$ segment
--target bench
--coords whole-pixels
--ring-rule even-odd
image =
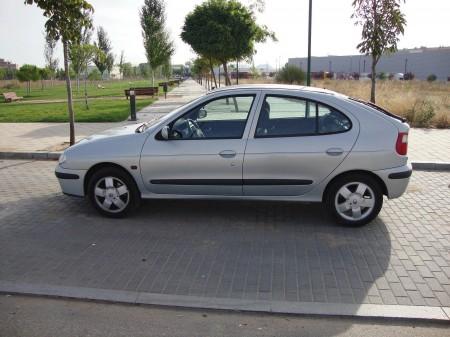
[[[159,87],[137,87],[139,88],[134,88],[126,89],[124,90],[126,98],[128,99],[130,95],[130,90],[134,90],[136,96],[154,96],[155,94],[158,95],[159,91]]]
[[[4,92],[3,95],[5,102],[11,102],[23,99],[23,97],[21,97],[17,96],[15,92]]]

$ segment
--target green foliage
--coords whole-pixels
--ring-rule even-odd
[[[276,81],[279,83],[292,84],[296,83],[297,84],[303,84],[306,78],[306,76],[302,69],[294,65],[291,65],[287,64],[277,73],[276,77]]]
[[[48,37],[55,41],[61,39],[68,42],[75,41],[80,38],[79,34],[80,34],[78,27],[92,27],[92,19],[88,14],[93,12],[93,8],[86,0],[66,0],[62,1],[58,0],[26,0],[26,4],[32,5],[34,3],[44,11],[44,15],[47,19],[45,26]]]
[[[145,0],[140,12],[140,20],[147,60],[152,72],[152,87],[154,84],[154,70],[167,63],[170,59],[174,52],[174,46],[165,27],[165,5],[163,0]]]
[[[99,26],[97,30],[97,40],[94,44],[100,52],[96,53],[93,61],[102,75],[103,75],[106,70],[110,73],[113,67],[114,63],[114,56],[112,52],[112,48],[111,43],[106,32],[103,27]]]
[[[128,78],[134,76],[133,69],[133,67],[131,63],[129,62],[124,62],[122,65],[122,75],[124,78]]]
[[[433,82],[437,80],[437,76],[435,74],[431,74],[427,77],[427,81],[429,82]]]
[[[0,80],[1,80],[5,79],[6,75],[6,70],[2,68],[0,68]]]
[[[93,69],[88,75],[88,79],[92,81],[97,81],[102,79],[102,76],[98,69]]]
[[[193,12],[189,13],[185,20],[181,35],[183,41],[190,45],[195,52],[209,60],[212,59],[220,61],[223,64],[227,79],[229,82],[228,75],[227,63],[232,60],[247,58],[251,57],[255,52],[255,44],[259,42],[263,42],[270,38],[276,40],[274,33],[270,32],[266,26],[261,26],[257,24],[252,9],[246,7],[236,0],[208,0],[200,5],[196,6]]]
[[[52,71],[48,67],[44,67],[39,69],[39,76],[41,80],[46,80],[50,79],[52,75]]]
[[[385,80],[389,77],[388,76],[385,72],[380,72],[382,73],[377,74],[377,79],[384,80]]]
[[[36,81],[40,79],[39,69],[35,66],[33,65],[25,64],[17,71],[16,75],[19,81],[22,82]]]
[[[408,111],[406,117],[408,121],[412,126],[417,127],[430,127],[431,121],[435,115],[435,110],[432,102],[428,100],[424,99],[417,99],[414,104],[412,108]]]

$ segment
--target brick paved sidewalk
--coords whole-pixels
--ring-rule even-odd
[[[332,223],[324,213],[321,205],[303,205],[295,203],[209,201],[148,201],[133,218],[114,220],[99,216],[84,199],[62,196],[53,173],[55,163],[48,162],[0,161],[0,283],[41,285],[41,292],[48,285],[67,287],[137,292],[182,297],[189,307],[189,298],[220,301],[231,300],[271,303],[303,303],[393,305],[413,306],[426,311],[428,307],[443,308],[450,313],[450,172],[415,172],[407,192],[402,198],[386,201],[379,218],[363,228],[343,228]]]

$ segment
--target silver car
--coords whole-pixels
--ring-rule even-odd
[[[337,221],[345,225],[356,226],[368,223],[378,215],[385,195],[389,198],[398,198],[406,190],[412,170],[407,161],[408,126],[403,119],[388,112],[377,106],[326,90],[308,87],[276,85],[228,87],[213,91],[175,110],[157,121],[120,127],[87,138],[66,150],[60,158],[56,171],[63,193],[76,196],[87,196],[98,211],[106,216],[119,217],[124,216],[137,207],[142,199],[193,199],[200,198],[294,201],[303,202],[323,202]]]

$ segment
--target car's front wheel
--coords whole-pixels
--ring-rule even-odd
[[[123,217],[138,206],[140,201],[138,190],[132,178],[125,172],[118,168],[112,167],[107,167],[99,170],[94,173],[88,183],[88,195],[91,202],[96,209],[102,214],[111,217]]]
[[[329,187],[326,199],[327,207],[335,219],[343,225],[355,227],[365,225],[374,219],[380,211],[383,203],[383,195],[382,190],[378,182],[372,177],[368,175],[357,173],[358,174],[346,175],[335,180]]]

